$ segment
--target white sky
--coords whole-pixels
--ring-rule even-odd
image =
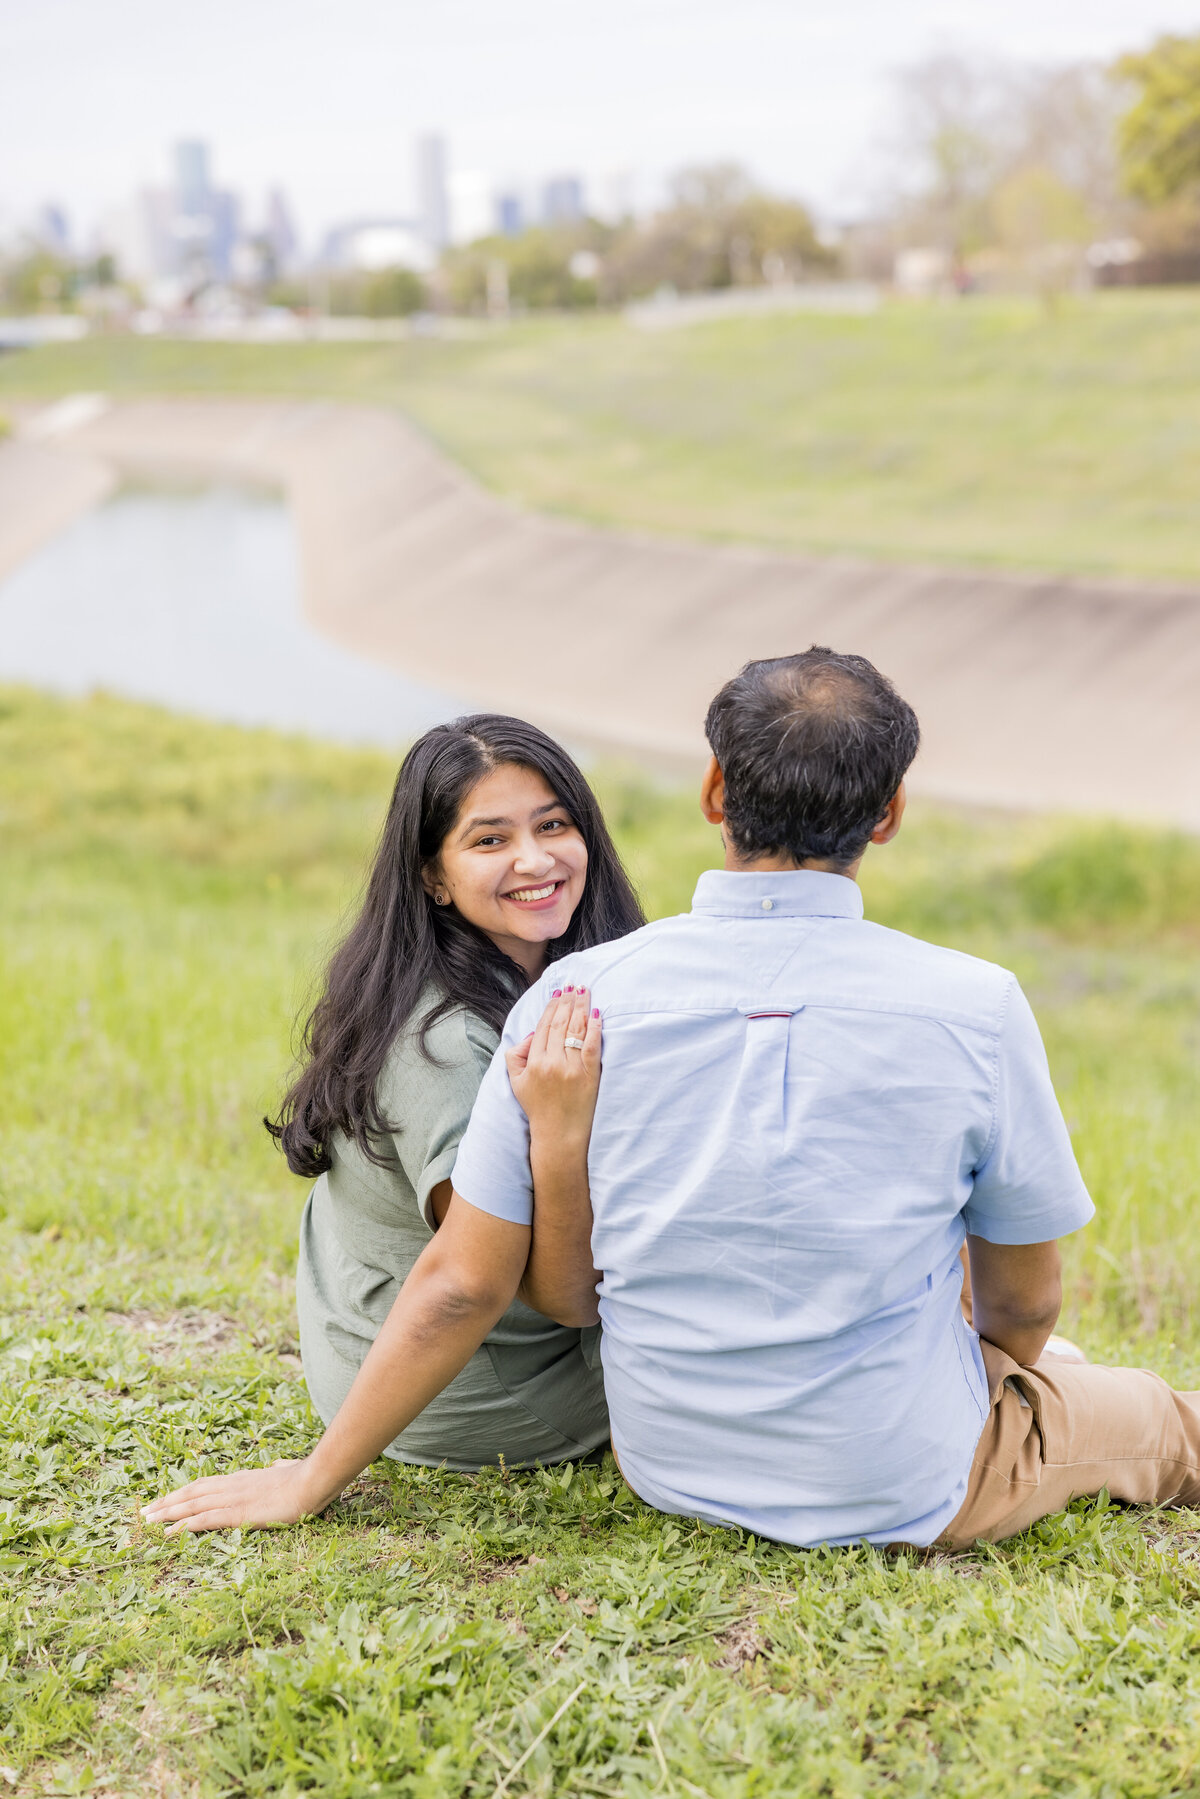
[[[213,144],[216,178],[242,191],[256,213],[267,185],[282,181],[308,238],[335,218],[408,209],[412,135],[431,126],[447,134],[454,168],[481,168],[496,176],[635,170],[644,190],[686,161],[733,156],[774,187],[807,197],[825,212],[852,211],[887,115],[889,71],[940,48],[986,51],[1042,62],[1106,56],[1146,43],[1163,30],[1200,30],[1200,0],[823,0],[426,0],[54,0],[0,0],[0,234],[48,198],[66,204],[77,229],[142,183],[162,183],[173,139],[201,135]]]

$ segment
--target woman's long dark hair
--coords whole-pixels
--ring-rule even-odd
[[[422,872],[438,855],[467,795],[480,779],[501,765],[515,764],[541,776],[579,829],[589,856],[583,895],[565,934],[547,945],[550,960],[625,935],[645,922],[641,909],[609,835],[598,803],[579,767],[560,745],[528,722],[501,715],[476,714],[433,728],[414,744],[400,768],[359,916],[329,964],[325,987],[303,1030],[305,1064],[285,1096],[277,1122],[264,1121],[296,1174],[313,1177],[331,1168],[330,1139],[340,1128],[372,1162],[387,1163],[374,1141],[390,1128],[380,1111],[376,1087],[389,1050],[430,985],[440,996],[421,1022],[421,1046],[427,1055],[426,1034],[439,1018],[464,1005],[499,1032],[509,1010],[528,984],[524,972],[452,906],[438,907],[423,887]]]

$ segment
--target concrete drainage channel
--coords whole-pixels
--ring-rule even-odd
[[[441,695],[521,713],[570,740],[672,766],[693,766],[703,750],[701,722],[710,693],[744,660],[822,642],[870,655],[919,710],[926,740],[912,783],[934,795],[975,803],[1157,818],[1200,829],[1200,705],[1200,592],[1191,588],[812,558],[624,535],[524,512],[481,489],[395,413],[361,407],[213,399],[105,403],[102,397],[77,396],[20,420],[16,437],[0,447],[0,576],[123,480],[188,480],[276,488],[290,502],[306,619],[330,640]]]

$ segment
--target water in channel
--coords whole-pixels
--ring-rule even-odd
[[[310,627],[302,615],[297,551],[289,511],[280,497],[225,485],[196,491],[127,489],[76,521],[0,583],[0,678],[71,694],[98,689],[229,722],[274,727],[345,742],[397,746],[429,726],[471,708],[340,648]]]

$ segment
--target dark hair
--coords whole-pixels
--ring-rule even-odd
[[[915,714],[887,679],[865,658],[815,646],[803,653],[748,663],[715,697],[706,716],[706,735],[724,777],[724,821],[735,849],[745,857],[786,854],[799,864],[816,859],[847,867],[861,855],[918,750],[919,728]]]
[[[528,983],[524,972],[452,906],[438,907],[422,886],[422,870],[437,857],[469,791],[490,771],[507,763],[527,768],[543,777],[582,834],[588,857],[584,894],[564,935],[547,946],[552,959],[622,936],[645,922],[642,911],[606,828],[598,803],[582,772],[563,748],[535,727],[510,716],[477,713],[433,728],[415,743],[400,767],[358,918],[330,962],[323,992],[306,1022],[302,1042],[308,1059],[283,1100],[278,1121],[264,1120],[295,1173],[312,1177],[330,1168],[329,1142],[340,1128],[377,1164],[388,1162],[371,1140],[390,1128],[380,1111],[376,1086],[390,1048],[431,983],[441,995],[422,1019],[420,1045],[432,1061],[425,1037],[435,1022],[462,1005],[497,1030]]]

